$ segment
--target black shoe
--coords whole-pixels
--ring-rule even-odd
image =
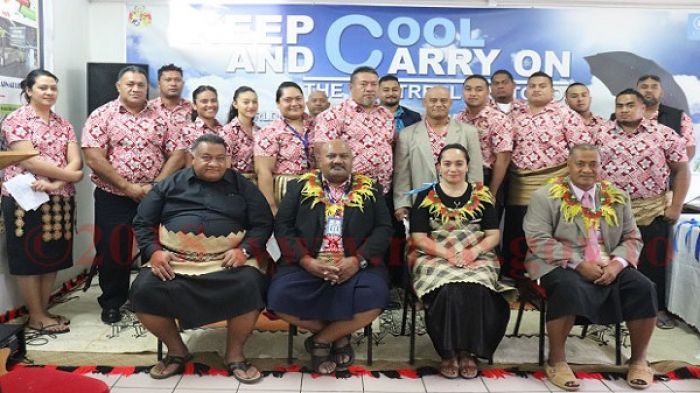
[[[112,324],[120,321],[122,317],[122,316],[119,309],[115,308],[111,309],[103,309],[101,315],[101,320],[106,324]]]

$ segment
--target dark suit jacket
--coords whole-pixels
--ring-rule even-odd
[[[325,206],[319,202],[311,209],[311,199],[302,200],[301,191],[305,183],[294,180],[288,184],[287,192],[281,203],[275,220],[274,233],[282,254],[277,274],[285,274],[290,265],[296,265],[304,255],[317,256],[322,244],[325,221]],[[367,198],[362,212],[357,208],[345,208],[343,220],[343,243],[345,256],[362,256],[370,263],[367,270],[386,277],[386,269],[384,265],[384,258],[393,230],[390,215],[380,185],[376,182],[373,190],[374,200]]]
[[[418,122],[422,119],[420,114],[406,107],[402,106],[400,106],[403,110],[403,116],[401,117],[404,123],[404,126],[407,127],[414,124]]]

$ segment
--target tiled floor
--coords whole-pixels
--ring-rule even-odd
[[[310,374],[286,373],[282,378],[268,377],[256,385],[239,384],[233,377],[213,376],[179,376],[159,381],[151,379],[147,374],[139,374],[131,376],[106,376],[98,374],[89,375],[106,382],[111,388],[111,393],[177,393],[272,392],[276,393],[305,392],[321,393],[334,392],[359,393],[366,392],[435,393],[470,392],[517,392],[521,393],[550,392],[562,391],[545,381],[541,381],[533,378],[509,377],[500,379],[490,378],[479,378],[472,380],[448,380],[438,376],[427,376],[420,379],[399,379],[364,377],[354,377],[346,379],[337,379],[333,377],[323,377],[313,378]],[[607,392],[623,392],[636,391],[627,386],[624,380],[611,381],[583,380],[580,393]],[[644,392],[700,392],[700,380],[682,380],[680,381],[658,382]]]

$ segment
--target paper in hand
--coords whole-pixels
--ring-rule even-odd
[[[3,183],[7,190],[13,197],[19,206],[26,211],[34,210],[44,203],[49,201],[49,197],[47,193],[39,191],[35,191],[31,189],[31,184],[37,179],[31,174],[28,173],[24,174],[18,175]]]

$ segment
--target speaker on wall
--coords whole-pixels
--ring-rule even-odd
[[[88,114],[92,113],[95,109],[104,104],[117,98],[118,94],[115,85],[119,71],[126,66],[133,65],[140,67],[148,74],[148,64],[122,63],[87,63],[87,82]]]

